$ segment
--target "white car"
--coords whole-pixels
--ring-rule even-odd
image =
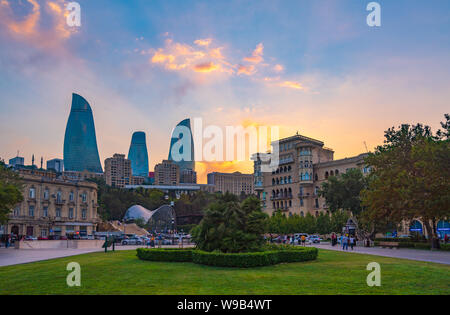
[[[315,235],[312,235],[308,237],[307,242],[310,244],[316,243],[320,243],[321,239],[319,236]]]

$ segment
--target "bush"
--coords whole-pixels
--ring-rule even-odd
[[[245,268],[262,266],[273,265],[279,263],[300,262],[314,260],[318,257],[318,252],[317,248],[302,248],[274,246],[275,248],[261,252],[243,253],[222,253],[217,251],[213,252],[207,252],[199,250],[193,251],[192,256],[193,262],[212,266],[229,267],[238,267]]]
[[[440,244],[440,246],[441,250],[448,251],[450,251],[450,244]]]
[[[278,253],[278,261],[279,263],[300,262],[313,260],[317,259],[318,254],[318,250],[319,249],[311,247],[313,248],[303,248],[302,250],[298,249],[292,250],[280,250]]]
[[[419,249],[425,249],[430,250],[431,247],[429,243],[414,243],[414,248]]]
[[[192,259],[194,263],[202,264],[206,265],[224,267],[239,267],[246,268],[271,265],[278,263],[278,251],[250,252],[252,253],[222,253],[218,251],[210,252],[203,251],[199,250],[195,250],[192,254]]]
[[[151,261],[179,262],[192,262],[192,249],[153,249],[137,248],[137,255],[139,259]]]

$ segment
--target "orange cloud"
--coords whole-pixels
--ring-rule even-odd
[[[199,39],[193,42],[197,45],[200,46],[206,46],[206,47],[210,45],[212,41],[212,39],[210,38],[206,39]]]
[[[264,47],[262,43],[259,43],[256,48],[253,52],[251,56],[249,57],[244,58],[244,62],[245,61],[257,64],[263,61],[264,60],[262,56],[263,56],[263,51]]]
[[[28,3],[32,5],[31,13],[26,16],[23,20],[17,19],[13,14],[12,10],[8,1],[2,0],[0,8],[0,23],[5,24],[8,29],[12,32],[18,35],[22,35],[27,36],[35,34],[37,32],[36,28],[40,17],[40,5],[34,0],[27,0]]]
[[[215,64],[212,62],[205,62],[207,63],[202,63],[194,66],[194,71],[199,72],[207,73],[210,72],[217,70],[221,67],[220,66]]]
[[[240,75],[240,74],[251,75],[255,73],[255,67],[252,65],[247,66],[241,65],[239,65],[237,74]]]
[[[77,30],[67,26],[66,17],[68,14],[64,7],[64,0],[55,0],[46,2],[47,5],[41,6],[37,0],[26,0],[27,4],[32,5],[28,13],[24,16],[19,16],[14,12],[20,12],[15,10],[16,7],[25,10],[24,2],[14,2],[14,10],[10,1],[6,0],[0,0],[0,26],[4,26],[12,36],[30,43],[35,46],[45,49],[50,49],[55,52],[55,48],[64,49],[61,43],[70,37]],[[41,25],[42,10],[44,10],[50,15],[49,19],[45,21],[45,26]]]
[[[273,69],[275,72],[281,72],[285,69],[284,68],[282,65],[278,64],[274,66]]]
[[[303,85],[297,82],[289,81],[285,81],[279,84],[280,87],[286,87],[295,89],[304,90],[304,89]]]

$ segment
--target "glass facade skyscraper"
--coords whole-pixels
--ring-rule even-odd
[[[98,173],[102,173],[102,169],[98,152],[93,114],[89,103],[80,95],[73,93],[71,109],[66,128],[64,143],[64,166],[66,171],[77,171],[79,172],[86,171]]]
[[[185,119],[178,124],[175,128],[172,133],[168,160],[172,161],[178,165],[181,171],[186,169],[195,170],[194,151],[194,144],[191,129],[190,119]],[[190,137],[186,140],[181,140],[184,136]],[[188,152],[183,152],[186,150],[190,151],[190,155]]]
[[[134,132],[132,136],[131,144],[129,149],[128,158],[131,162],[132,176],[138,176],[149,177],[149,169],[148,154],[146,142],[146,136],[145,132]]]

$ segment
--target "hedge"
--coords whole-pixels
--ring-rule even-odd
[[[278,251],[250,252],[252,253],[232,253],[210,252],[203,251],[199,250],[195,250],[192,254],[192,258],[194,263],[207,265],[213,266],[226,267],[239,267],[246,268],[263,266],[272,265],[278,263]]]
[[[300,249],[286,250],[275,250],[259,252],[245,253],[230,253],[212,252],[198,251],[200,250],[193,251],[192,257],[194,263],[223,267],[238,267],[245,268],[262,266],[273,265],[279,263],[300,262],[314,260],[317,258],[318,252],[317,248],[298,248]]]
[[[441,250],[448,251],[450,251],[450,244],[440,244]]]
[[[153,249],[137,248],[137,255],[139,259],[153,261],[179,262],[192,262],[192,249]]]
[[[318,255],[318,249],[313,247],[307,248],[280,247],[275,250],[267,250],[259,252],[243,253],[234,253],[208,252],[190,249],[153,249],[137,248],[137,255],[139,259],[153,261],[180,262],[192,262],[205,265],[225,267],[237,267],[246,268],[273,265],[279,263],[300,262],[312,260],[316,259]]]

